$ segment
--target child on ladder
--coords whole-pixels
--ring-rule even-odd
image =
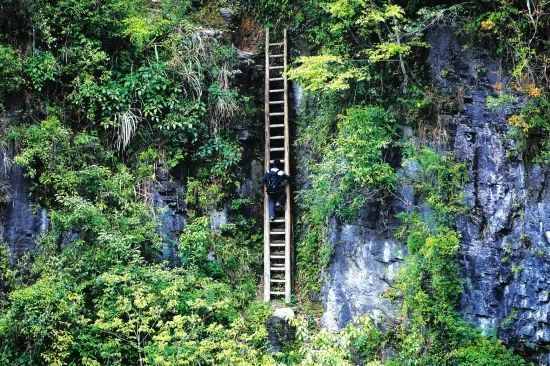
[[[271,165],[270,169],[266,172],[262,180],[263,184],[265,185],[269,200],[269,216],[270,220],[274,220],[276,215],[276,211],[280,210],[284,207],[284,203],[286,199],[285,191],[285,187],[289,182],[290,177],[284,173],[282,160],[275,160]]]

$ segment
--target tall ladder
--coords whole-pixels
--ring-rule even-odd
[[[290,176],[289,131],[288,91],[286,73],[287,67],[287,30],[283,30],[283,38],[274,42],[270,40],[270,31],[266,28],[265,35],[265,163],[266,172],[275,160],[282,160],[284,164],[284,172]],[[288,303],[291,299],[291,207],[290,186],[286,185],[286,201],[284,214],[278,213],[274,220],[270,220],[268,209],[268,195],[264,188],[264,301],[268,302],[277,299],[283,299]]]

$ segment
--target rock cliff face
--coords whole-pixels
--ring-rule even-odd
[[[521,154],[515,153],[514,142],[507,137],[507,117],[521,106],[524,101],[520,95],[516,95],[516,101],[497,110],[487,108],[487,96],[495,95],[501,86],[507,94],[513,92],[507,88],[508,80],[497,63],[479,51],[467,50],[458,43],[449,29],[441,28],[431,33],[429,40],[432,46],[429,59],[435,84],[450,94],[464,90],[464,105],[461,111],[451,117],[455,134],[453,149],[456,157],[467,164],[470,180],[465,189],[466,202],[471,212],[457,221],[457,227],[462,237],[461,257],[464,272],[465,284],[461,307],[465,318],[478,326],[487,334],[496,334],[507,343],[528,353],[532,353],[539,364],[550,365],[550,352],[544,349],[550,345],[550,305],[549,301],[550,283],[550,243],[547,238],[550,227],[550,168],[525,162]],[[443,69],[454,76],[450,79],[441,78]]]
[[[152,197],[152,202],[158,222],[158,231],[162,238],[162,258],[175,266],[180,264],[180,259],[177,254],[179,237],[185,226],[186,222],[186,216],[184,199],[184,187],[182,183],[174,179],[167,170],[161,168],[157,173],[157,182],[153,188]]]
[[[400,197],[394,201],[387,213],[382,207],[370,206],[363,211],[359,220],[351,224],[342,224],[333,219],[329,223],[329,241],[333,247],[333,254],[321,295],[325,310],[321,320],[323,326],[331,330],[338,330],[351,321],[364,314],[368,314],[372,318],[379,321],[395,318],[395,306],[382,296],[392,283],[406,254],[406,246],[394,239],[392,234],[398,223],[395,219],[385,220],[401,210],[406,209],[414,198],[409,195],[410,187],[402,187]]]
[[[521,95],[516,95],[514,101],[495,110],[487,107],[487,96],[496,95],[502,87],[506,93],[513,94],[507,85],[508,79],[501,66],[482,51],[462,46],[450,28],[440,27],[430,31],[427,38],[431,46],[428,61],[434,86],[438,92],[457,104],[452,112],[442,108],[439,117],[448,137],[438,148],[453,151],[457,159],[466,163],[470,179],[464,190],[469,214],[457,219],[457,228],[462,237],[460,258],[463,270],[464,290],[460,309],[466,319],[479,327],[487,334],[495,334],[507,344],[528,354],[541,365],[550,365],[550,170],[548,166],[541,166],[526,162],[512,140],[507,136],[508,126],[506,119],[526,101]],[[334,255],[328,269],[322,296],[325,312],[322,319],[324,326],[330,329],[339,329],[351,320],[363,314],[392,318],[392,306],[379,296],[388,288],[406,249],[392,238],[391,231],[383,227],[376,215],[368,215],[355,223],[343,225],[332,221],[328,240],[334,245]],[[414,200],[414,194],[409,187],[401,187],[401,197],[405,202]],[[407,207],[395,207],[396,212]]]
[[[29,195],[28,188],[28,184],[24,176],[22,169],[16,166],[12,166],[8,169],[3,169],[0,173],[0,185],[6,187],[7,200],[0,208],[0,245],[3,243],[8,246],[10,255],[10,261],[13,263],[25,253],[35,248],[36,244],[36,240],[39,235],[47,230],[48,226],[48,219],[46,210],[40,208],[34,205]],[[4,159],[0,153],[0,160]]]

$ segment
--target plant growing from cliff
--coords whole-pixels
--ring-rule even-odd
[[[417,191],[428,205],[429,211],[416,209],[399,215],[403,225],[396,234],[406,242],[409,254],[393,289],[389,293],[390,297],[399,303],[403,320],[396,334],[399,351],[398,355],[392,362],[398,363],[413,359],[419,364],[512,365],[524,365],[525,363],[520,357],[507,350],[497,341],[484,338],[480,333],[462,319],[457,310],[462,290],[458,257],[460,238],[452,225],[457,215],[465,212],[462,191],[466,178],[465,165],[456,162],[449,156],[443,156],[429,149],[425,148],[421,150],[409,150],[407,164],[411,164],[415,167],[405,181],[412,182]]]
[[[337,127],[337,132],[334,142],[328,145],[324,157],[318,165],[313,167],[312,185],[311,189],[304,192],[304,198],[310,205],[314,221],[322,221],[333,215],[343,218],[353,217],[368,197],[375,196],[380,190],[391,189],[395,180],[394,169],[385,161],[385,155],[391,144],[394,133],[393,126],[393,117],[381,107],[375,106],[369,106],[361,107],[357,106],[348,109],[338,122]]]
[[[447,154],[440,154],[429,148],[423,148],[419,149],[409,146],[405,151],[406,159],[402,165],[411,167],[414,172],[406,177],[403,177],[403,181],[413,185],[415,189],[424,199],[430,206],[435,217],[434,225],[444,224],[447,225],[451,223],[454,218],[457,214],[465,213],[464,199],[462,190],[467,179],[466,168],[465,164],[456,162],[452,156]]]
[[[386,190],[390,190],[395,178],[393,169],[385,160],[385,154],[391,145],[394,132],[392,115],[379,106],[358,106],[347,109],[337,124],[337,132],[335,138],[323,148],[324,155],[318,164],[311,166],[311,187],[300,193],[301,199],[307,210],[304,214],[309,226],[298,252],[299,269],[298,274],[304,294],[313,293],[319,290],[320,275],[330,259],[331,251],[325,242],[327,221],[335,216],[341,219],[349,219],[355,217],[368,198],[376,197]]]
[[[509,117],[507,122],[513,127],[510,134],[516,141],[516,143],[520,146],[519,150],[525,151],[528,158],[541,163],[546,163],[550,161],[550,144],[549,140],[550,134],[550,120],[548,116],[550,113],[550,98],[547,93],[531,99],[530,99],[520,112]]]
[[[326,55],[301,57],[296,61],[298,66],[288,71],[287,75],[291,80],[295,80],[301,84],[307,92],[339,92],[350,88],[350,83],[354,80],[361,80],[364,76],[360,69],[356,68],[339,56]]]
[[[488,108],[494,111],[497,111],[506,107],[509,106],[517,101],[516,97],[510,94],[502,93],[495,97],[496,96],[488,96],[486,102],[487,108]]]

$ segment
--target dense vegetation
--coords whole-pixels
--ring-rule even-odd
[[[425,141],[404,137],[401,128],[434,128],[434,107],[438,101],[426,80],[424,30],[443,21],[461,28],[474,44],[487,46],[507,63],[518,91],[529,98],[524,110],[510,117],[511,136],[534,162],[549,162],[550,102],[547,70],[549,45],[539,36],[550,29],[545,2],[490,1],[433,5],[430,1],[397,2],[356,0],[236,1],[144,0],[7,0],[0,3],[0,112],[11,117],[9,125],[1,125],[0,151],[16,156],[0,163],[1,170],[16,164],[25,168],[34,199],[49,212],[52,227],[40,240],[40,250],[10,267],[5,247],[0,245],[0,365],[253,365],[266,364],[343,365],[361,362],[371,365],[521,365],[525,362],[492,338],[486,338],[462,320],[456,310],[461,290],[457,258],[460,239],[453,226],[455,216],[464,212],[461,189],[467,177],[462,164]],[[220,6],[231,7],[237,16],[253,14],[259,24],[286,25],[309,46],[312,56],[299,58],[288,75],[309,93],[298,121],[298,142],[307,148],[307,156],[300,160],[311,181],[299,194],[299,227],[297,248],[296,305],[299,310],[296,341],[274,356],[268,352],[266,323],[270,307],[255,300],[261,272],[261,228],[250,211],[258,202],[238,194],[242,150],[235,129],[239,122],[253,126],[260,101],[234,81],[239,59],[226,32],[232,30],[217,13]],[[400,215],[401,225],[395,234],[408,245],[409,257],[390,297],[402,314],[392,330],[383,330],[366,317],[337,334],[317,331],[315,301],[332,250],[326,241],[328,219],[353,220],[367,202],[383,205],[398,184],[406,182],[413,185],[431,211],[429,218],[414,209]],[[151,196],[165,171],[184,183],[188,223],[178,242],[178,265],[161,261],[162,240]],[[208,213],[226,207],[232,222],[213,231]],[[399,172],[411,163],[419,169],[414,177]],[[508,100],[504,93],[490,102],[497,108]],[[9,193],[0,185],[0,208]]]

